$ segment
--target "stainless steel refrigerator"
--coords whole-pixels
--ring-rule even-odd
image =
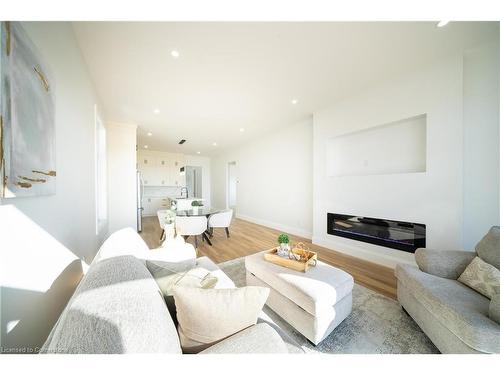
[[[144,209],[143,206],[143,189],[144,191],[142,176],[140,171],[136,171],[136,188],[137,194],[136,198],[137,202],[137,231],[140,232],[142,231],[142,213]]]
[[[193,198],[202,198],[202,167],[196,166],[185,166],[186,180],[186,186],[188,190],[189,196]]]

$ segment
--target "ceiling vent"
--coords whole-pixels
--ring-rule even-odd
[[[185,139],[181,139],[179,142],[180,145],[184,144],[186,141]]]

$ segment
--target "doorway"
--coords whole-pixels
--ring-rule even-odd
[[[227,208],[232,208],[235,212],[237,201],[237,183],[236,166],[236,162],[234,161],[228,163],[227,176],[227,200],[226,204]]]

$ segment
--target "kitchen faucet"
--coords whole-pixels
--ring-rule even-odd
[[[187,199],[188,197],[188,191],[187,187],[182,187],[180,191],[181,191],[181,197],[183,197],[183,193],[185,190],[186,196]]]

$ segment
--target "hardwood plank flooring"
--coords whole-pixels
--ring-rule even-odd
[[[230,229],[230,238],[226,238],[225,229],[216,229],[212,241],[213,246],[209,246],[206,242],[202,242],[200,237],[198,243],[198,256],[208,256],[214,263],[219,263],[256,253],[277,246],[276,241],[280,231],[239,219],[234,219]],[[318,253],[318,258],[322,261],[344,270],[352,275],[357,283],[392,298],[396,299],[396,280],[393,269],[354,257],[313,244],[307,239],[291,235],[289,239],[293,242],[302,242],[310,249]],[[158,248],[161,229],[156,217],[143,217],[143,230],[141,235],[150,248]],[[189,237],[188,241],[194,245],[194,239]]]

